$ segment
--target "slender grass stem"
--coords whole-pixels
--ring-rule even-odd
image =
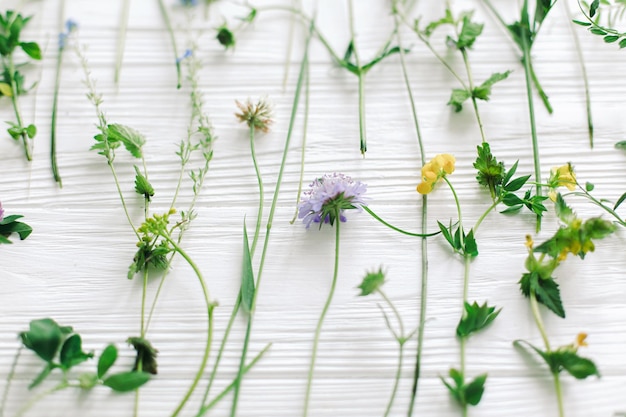
[[[523,60],[526,84],[526,88],[530,122],[532,145],[533,151],[534,171],[536,184],[536,192],[537,196],[542,196],[542,188],[539,184],[541,181],[541,167],[539,159],[539,150],[534,109],[534,101],[531,84],[532,80],[532,73],[530,49],[530,45],[528,45],[526,34],[522,32]],[[537,220],[536,227],[537,233],[541,228],[541,216],[537,214]],[[522,26],[523,31],[529,30]]]
[[[209,357],[212,342],[214,322],[213,317],[213,311],[216,305],[213,301],[211,301],[209,292],[201,272],[196,264],[182,248],[168,235],[163,235],[163,238],[167,240],[172,246],[175,251],[179,253],[192,268],[197,277],[201,287],[207,311],[208,324],[207,329],[207,340],[199,369],[191,385],[180,403],[172,414],[172,417],[178,416],[186,404],[193,393],[203,374]]]
[[[313,347],[307,378],[307,384],[305,396],[305,400],[303,413],[303,417],[307,417],[308,415],[309,405],[313,378],[318,347],[321,332],[324,320],[333,298],[337,282],[339,261],[340,235],[340,226],[341,222],[337,221],[335,224],[335,251],[333,277],[330,290],[320,316],[318,320],[315,332]],[[337,213],[336,218],[339,218],[339,213]]]
[[[427,234],[415,233],[409,232],[394,226],[389,223],[385,221],[376,214],[367,206],[363,206],[364,211],[368,213],[375,219],[393,230],[406,235],[410,236],[421,237],[425,237],[423,238],[434,236],[440,233],[438,232]]]
[[[248,319],[248,323],[241,356],[238,373],[233,391],[233,400],[230,413],[231,417],[235,417],[238,404],[239,394],[247,352],[256,306],[256,302],[260,287],[267,252],[269,245],[270,234],[284,172],[297,112],[300,99],[300,95],[307,66],[310,41],[313,31],[313,22],[311,22],[309,33],[306,40],[305,47],[296,87],[288,129],[274,193],[267,220],[265,237],[256,280],[252,303]]]
[[[360,150],[363,156],[367,150],[366,124],[365,115],[365,97],[364,80],[365,74],[362,69],[358,52],[358,47],[357,49],[355,40],[354,13],[354,9],[353,0],[348,0],[349,18],[349,23],[352,48],[356,66],[358,70],[357,76],[358,80],[359,110],[359,121],[360,143]]]
[[[583,53],[579,38],[577,34],[574,25],[572,23],[573,17],[568,2],[564,1],[563,3],[569,24],[570,29],[578,58],[584,86],[588,132],[590,149],[594,147],[594,129],[591,106],[591,100],[589,82]]]
[[[50,152],[51,167],[54,180],[58,183],[59,187],[62,188],[62,181],[57,162],[57,137],[56,133],[57,123],[57,119],[58,99],[60,87],[62,66],[64,47],[63,45],[59,45],[56,64],[54,89],[51,118],[51,139],[50,143],[51,147]],[[59,32],[62,32],[64,27],[65,5],[65,0],[61,0],[59,8],[59,23],[58,21]]]
[[[476,119],[478,124],[481,137],[482,143],[486,143],[486,136],[484,130],[484,128],[480,114],[476,97],[471,93],[471,99]],[[461,52],[466,70],[466,74],[467,73],[470,92],[474,92],[474,84],[471,69],[467,52],[465,48],[461,48]]]
[[[209,403],[201,408],[199,412],[196,415],[196,417],[202,417],[205,413],[211,409],[229,393],[235,387],[236,381],[234,380],[226,387]],[[251,370],[252,368],[262,357],[270,348],[272,344],[270,343],[254,357],[252,361],[244,368],[244,374]]]
[[[301,150],[298,189],[296,196],[296,202],[294,215],[290,223],[291,225],[296,221],[298,214],[298,204],[300,200],[304,175],[305,158],[307,145],[307,140],[308,124],[310,104],[310,68],[307,61],[307,65],[305,71],[305,83],[304,104],[303,127],[303,132]]]
[[[394,379],[394,383],[388,404],[386,408],[384,413],[384,417],[389,417],[398,389],[402,372],[402,368],[404,356],[404,343],[399,343],[398,363]]]
[[[6,403],[8,396],[11,384],[15,375],[17,364],[23,348],[23,344],[20,345],[17,350],[11,365],[11,367],[6,379],[6,384],[3,391],[2,398],[0,402],[0,417],[4,417],[5,415],[4,411],[6,407]]]
[[[175,34],[172,26],[168,11],[165,5],[163,0],[157,0],[161,14],[167,29],[173,49],[176,69],[177,77],[177,81],[176,88],[180,89],[182,84],[182,80],[181,63],[179,59],[179,56]]]
[[[11,95],[11,100],[16,118],[17,125],[22,130],[20,134],[24,148],[25,156],[28,161],[32,161],[32,145],[28,136],[24,129],[25,128],[21,113],[19,101],[19,92],[15,76],[15,67],[12,54],[9,54],[6,59],[8,64],[7,67],[9,74],[12,94]]]
[[[117,44],[115,65],[114,82],[116,85],[119,83],[120,75],[124,54],[126,39],[130,10],[130,0],[122,0],[122,8],[119,23]]]
[[[251,155],[257,179],[259,191],[259,203],[257,216],[255,230],[253,240],[250,250],[251,257],[253,256],[256,248],[259,236],[260,228],[263,216],[264,200],[264,190],[262,178],[258,164],[256,156],[255,145],[254,141],[255,137],[255,129],[254,125],[251,125],[249,131],[250,145]]]
[[[288,42],[285,55],[285,60],[283,72],[282,89],[285,92],[286,88],[289,76],[289,70],[290,68],[293,44],[295,30],[296,16],[292,16],[289,22],[288,37],[287,36]],[[292,4],[294,9],[298,9],[299,1],[297,0],[292,0]]]

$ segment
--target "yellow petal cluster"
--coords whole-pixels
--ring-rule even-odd
[[[574,345],[576,348],[581,347],[588,346],[588,344],[586,341],[587,335],[588,337],[587,333],[582,332],[577,335]]]
[[[551,173],[549,181],[550,189],[549,196],[552,201],[556,201],[556,193],[555,189],[558,187],[566,187],[568,190],[573,191],[576,189],[577,182],[575,173],[574,173],[572,165],[568,163],[568,164],[558,167],[554,167],[551,169]]]
[[[429,162],[424,165],[421,170],[422,182],[417,187],[417,191],[421,194],[427,194],[431,192],[439,179],[453,172],[455,168],[455,157],[449,154],[438,154]]]

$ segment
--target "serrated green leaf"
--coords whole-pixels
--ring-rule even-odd
[[[504,181],[505,169],[503,163],[497,161],[491,152],[489,144],[485,142],[481,145],[477,146],[477,157],[473,165],[478,172],[476,178],[479,184],[489,188],[494,196],[496,193],[496,187],[500,186]]]
[[[477,244],[473,233],[473,229],[470,229],[470,232],[465,236],[464,241],[464,254],[467,256],[474,257],[478,256],[479,253],[477,248]]]
[[[117,392],[127,392],[132,391],[142,386],[150,380],[150,373],[144,372],[128,371],[130,372],[124,372],[111,375],[103,381],[103,385],[108,387]]]
[[[470,20],[472,16],[466,15],[463,18],[462,27],[458,39],[455,43],[457,48],[461,49],[466,48],[471,48],[475,42],[477,38],[482,32],[484,25],[482,24],[475,23]]]
[[[366,296],[371,294],[378,290],[385,282],[385,274],[381,268],[377,271],[367,273],[362,282],[357,288],[361,289],[359,296]]]
[[[136,173],[135,182],[135,190],[137,194],[143,195],[145,199],[149,202],[155,193],[153,188],[147,178],[142,174],[137,166],[134,167]]]
[[[97,377],[102,379],[111,367],[116,361],[118,356],[118,351],[115,345],[111,344],[104,349],[99,358],[97,368]]]
[[[462,111],[463,106],[462,106],[465,101],[471,97],[471,94],[467,90],[461,89],[453,89],[449,100],[447,105],[453,106],[455,112],[459,112]]]
[[[472,95],[476,98],[486,101],[488,101],[490,97],[492,88],[494,84],[507,78],[511,71],[507,71],[503,73],[494,73],[485,81],[480,85],[474,88]]]
[[[531,282],[531,288],[535,293],[538,302],[544,305],[558,316],[565,319],[565,312],[563,307],[558,284],[551,278],[547,279],[536,279]]]
[[[34,42],[23,42],[19,44],[21,45],[20,46],[25,53],[32,58],[36,60],[41,60],[42,56],[41,50],[38,44]]]
[[[134,158],[142,158],[142,148],[146,141],[145,137],[139,132],[127,126],[119,124],[112,124],[107,126],[107,131],[106,131],[108,142],[121,142]]]
[[[464,305],[465,310],[456,330],[457,336],[464,338],[487,327],[497,317],[501,310],[502,309],[497,310],[493,307],[488,306],[486,302],[482,305],[478,305],[476,301],[472,304],[465,302]]]
[[[244,219],[243,234],[244,237],[243,242],[243,252],[242,275],[241,293],[242,295],[242,306],[247,313],[251,312],[253,307],[255,288],[254,274],[253,270],[247,232]]]
[[[480,401],[484,392],[484,386],[487,378],[487,374],[483,374],[478,376],[468,384],[464,386],[464,394],[466,402],[471,405],[476,406]]]
[[[568,206],[560,193],[558,193],[556,198],[555,207],[555,211],[558,218],[564,223],[569,224],[576,219],[576,217],[572,209]]]

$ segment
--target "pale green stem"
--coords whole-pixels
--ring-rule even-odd
[[[119,81],[122,63],[124,54],[126,39],[126,35],[128,24],[130,8],[130,0],[123,0],[122,9],[119,23],[118,34],[116,57],[115,64],[114,83],[117,85]]]
[[[557,371],[552,373],[553,376],[555,391],[557,398],[557,402],[559,413],[559,417],[564,417],[565,415],[564,409],[562,389],[560,379],[560,375]]]
[[[495,200],[491,205],[481,216],[477,221],[473,229],[474,233],[474,235],[476,235],[478,227],[480,226],[486,217],[491,211],[495,209],[497,205],[502,201],[498,200]]]
[[[476,117],[480,132],[482,141],[484,144],[486,141],[486,137],[485,133],[476,98],[473,93],[474,89],[474,86],[471,69],[468,58],[466,49],[462,47],[461,52],[463,58],[467,74],[471,97],[472,102],[474,111]]]
[[[400,333],[400,337],[403,338],[405,337],[405,331],[402,319],[399,313],[399,312],[395,306],[388,297],[384,291],[380,288],[378,288],[377,291],[381,296],[386,303],[390,308],[394,314],[399,325]]]
[[[455,203],[457,209],[457,213],[459,221],[459,227],[461,231],[461,238],[463,241],[463,226],[461,208],[457,193],[456,192],[453,186],[446,176],[443,176],[444,181],[446,182],[451,191],[452,192]]]
[[[182,248],[168,235],[162,236],[170,243],[175,251],[178,252],[193,269],[198,279],[201,286],[207,311],[208,323],[207,336],[207,340],[199,369],[190,387],[180,403],[172,414],[172,417],[178,416],[193,393],[203,374],[210,354],[213,332],[213,310],[215,307],[215,303],[211,301],[209,292],[201,272],[196,264]]]
[[[537,134],[532,89],[531,84],[532,80],[531,75],[531,64],[530,47],[527,42],[525,33],[521,34],[523,49],[523,60],[526,83],[527,97],[529,111],[531,134],[533,152],[534,168],[535,180],[538,184],[541,180],[541,168],[539,160],[539,151]],[[538,232],[541,228],[541,216],[537,215],[536,231]],[[537,196],[542,196],[542,189],[540,185],[536,185],[536,192]],[[523,31],[528,29],[523,27]]]
[[[363,206],[363,210],[370,214],[372,217],[384,225],[388,227],[397,232],[410,236],[421,237],[425,237],[423,238],[434,236],[440,233],[439,232],[428,234],[424,234],[408,232],[404,230],[394,226],[385,221],[377,215],[367,206]]]
[[[230,416],[234,417],[236,413],[243,372],[256,306],[256,302],[260,287],[267,252],[269,245],[269,239],[281,185],[294,126],[306,67],[308,64],[308,54],[310,41],[313,30],[313,24],[311,23],[310,31],[306,41],[304,53],[295,92],[289,124],[281,161],[276,184],[266,226],[266,230],[262,252],[250,311],[248,319],[248,323],[237,376],[233,392],[233,400],[231,408]]]
[[[255,128],[253,124],[251,124],[249,134],[251,155],[257,179],[259,191],[259,204],[254,235],[252,243],[250,250],[251,257],[253,257],[258,241],[263,214],[264,202],[264,191],[262,178],[256,157],[254,138],[255,140]]]
[[[16,121],[19,128],[23,129],[24,127],[19,102],[19,93],[16,82],[15,77],[15,68],[12,54],[9,54],[7,58],[8,64],[9,79],[10,79],[12,95],[11,96],[11,100],[14,111],[16,117]],[[28,161],[32,161],[32,148],[28,136],[26,132],[22,131],[20,135],[24,146],[25,156]]]
[[[295,16],[292,16],[290,20],[288,34],[288,42],[285,57],[284,71],[282,83],[282,88],[285,92],[287,84],[289,75],[289,70],[291,61],[291,57],[293,46],[294,35],[295,29],[295,23],[296,21]],[[297,8],[298,0],[292,0],[293,8]]]
[[[300,169],[298,187],[296,198],[296,205],[294,215],[290,223],[291,225],[296,221],[298,214],[298,204],[300,200],[304,175],[305,157],[306,153],[307,139],[308,124],[310,104],[310,69],[308,63],[307,63],[305,75],[305,87],[304,104],[303,127],[303,135],[301,148]]]
[[[572,35],[579,61],[582,76],[584,85],[587,118],[589,141],[590,147],[593,148],[594,144],[594,129],[592,117],[591,102],[589,82],[584,57],[579,38],[574,27],[575,25],[571,23],[573,19],[571,11],[567,1],[562,1],[564,6]]]
[[[307,417],[308,413],[311,391],[314,371],[319,341],[323,323],[333,298],[336,286],[338,274],[339,258],[340,226],[339,213],[336,213],[335,232],[335,253],[333,277],[330,290],[318,321],[315,332],[314,341],[310,364],[307,377],[307,383],[304,406],[303,417]]]
[[[388,417],[391,411],[398,389],[402,371],[402,367],[404,355],[404,343],[399,343],[399,352],[398,365],[395,374],[394,383],[389,401],[384,414],[384,417]]]
[[[50,152],[51,166],[54,180],[58,183],[60,188],[62,188],[62,180],[58,169],[56,149],[57,147],[56,138],[57,116],[58,100],[61,78],[62,61],[64,49],[64,47],[60,47],[58,50],[55,74],[55,79],[53,99],[51,119],[51,148]],[[59,32],[62,32],[64,28],[64,20],[65,0],[61,0],[60,4],[58,28],[59,26]]]
[[[118,194],[120,198],[123,209],[126,217],[129,224],[133,230],[138,240],[142,240],[134,224],[131,219],[125,199],[122,192],[121,188],[112,159],[108,160],[108,164],[112,173]]]
[[[174,53],[177,77],[177,89],[181,88],[182,81],[181,68],[175,35],[168,12],[163,0],[157,0],[161,14],[166,25]]]
[[[359,111],[359,121],[360,143],[360,150],[363,156],[367,150],[366,126],[365,113],[364,80],[365,73],[362,70],[358,51],[355,40],[354,15],[354,9],[353,0],[348,0],[349,16],[349,23],[352,47],[356,66],[358,69],[357,78],[358,76]]]
[[[148,275],[148,270],[144,269],[142,276],[142,295],[141,300],[140,323],[140,337],[144,338],[146,333],[145,318],[145,309],[147,289]],[[135,391],[134,410],[134,417],[137,417],[139,414],[139,402],[140,390],[138,387]],[[142,361],[140,360],[137,364],[137,371],[142,372]]]
[[[595,204],[606,211],[610,214],[616,219],[619,224],[626,227],[626,221],[619,216],[614,210],[609,207],[605,205],[600,201],[594,197],[581,186],[577,184],[579,188],[584,192],[581,193],[577,192],[571,194],[577,195],[581,195],[587,198]]]
[[[17,350],[11,365],[11,367],[6,379],[6,383],[5,387],[3,391],[2,399],[0,403],[0,417],[4,417],[4,412],[10,388],[11,383],[14,377],[17,364],[23,348],[23,344],[20,345]]]
[[[226,387],[207,405],[202,407],[196,415],[196,417],[200,417],[206,413],[207,411],[211,409],[231,391],[235,387],[236,379]],[[261,358],[264,354],[268,351],[272,344],[270,343],[261,351],[256,355],[250,363],[244,369],[244,374],[248,372]]]
[[[70,386],[67,381],[63,381],[55,386],[47,390],[43,391],[31,399],[19,409],[15,417],[21,417],[37,403],[46,397],[54,393],[62,390]]]

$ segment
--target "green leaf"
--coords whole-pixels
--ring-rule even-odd
[[[118,351],[115,345],[110,344],[102,352],[98,361],[97,370],[97,377],[101,379],[108,371],[111,367],[116,361],[118,356]]]
[[[468,384],[464,386],[465,399],[468,404],[475,406],[479,403],[481,399],[484,392],[484,386],[487,378],[487,374],[483,374],[478,376]]]
[[[465,311],[456,329],[457,336],[462,338],[467,337],[471,334],[479,331],[487,327],[498,315],[502,309],[495,310],[495,307],[489,307],[486,302],[482,305],[479,306],[476,301],[471,305],[465,301],[464,305]]]
[[[619,38],[619,36],[615,35],[608,35],[603,38],[603,39],[605,43],[612,43],[616,42]]]
[[[145,137],[139,132],[127,126],[119,124],[112,124],[107,126],[106,134],[109,141],[117,142],[121,142],[134,158],[142,158],[142,148],[146,141]]]
[[[25,130],[29,138],[32,139],[36,136],[37,130],[36,126],[32,124],[31,124],[27,126]]]
[[[35,378],[29,385],[28,388],[29,390],[34,388],[41,384],[54,368],[54,365],[50,362],[46,364],[44,368]]]
[[[471,94],[467,90],[461,89],[453,89],[451,96],[447,104],[454,107],[455,112],[461,112],[463,107],[462,105],[465,101],[471,97]]]
[[[33,230],[30,226],[25,223],[20,222],[15,220],[24,217],[20,215],[11,215],[5,217],[0,223],[0,236],[7,238],[13,233],[17,233],[20,239],[20,240],[24,240],[31,234]]]
[[[517,191],[525,185],[528,180],[531,176],[532,175],[525,175],[527,176],[519,177],[517,178],[512,181],[504,186],[503,188],[507,191],[509,192],[513,192]]]
[[[558,316],[565,319],[565,312],[563,307],[558,284],[551,278],[549,279],[537,279],[531,282],[531,287],[534,291],[538,302],[544,305]]]
[[[433,22],[429,23],[422,32],[426,37],[430,37],[434,31],[439,27],[443,25],[449,24],[454,25],[455,23],[454,18],[450,10],[446,9],[445,13],[445,17]],[[417,20],[415,27],[417,28],[418,24]]]
[[[473,97],[486,101],[488,101],[490,97],[491,93],[491,89],[494,84],[507,78],[512,71],[507,71],[503,73],[494,73],[485,81],[480,85],[474,88],[472,93]]]
[[[590,29],[590,32],[596,35],[603,36],[607,35],[607,32],[601,29],[595,27]]]
[[[254,276],[249,245],[247,232],[244,219],[243,236],[244,236],[243,247],[242,280],[241,290],[242,296],[242,306],[246,312],[250,313],[253,307],[255,288]]]
[[[539,25],[544,21],[546,17],[554,3],[552,2],[556,0],[537,0],[535,10],[534,22]]]
[[[60,362],[62,367],[66,370],[93,357],[93,353],[86,353],[82,351],[82,341],[80,335],[74,334],[64,341],[60,354]]]
[[[507,193],[503,198],[503,200],[502,200],[505,205],[510,207],[524,204],[524,201],[521,199],[516,195],[512,193]]]
[[[53,319],[45,318],[31,321],[29,325],[29,331],[20,333],[19,335],[25,347],[33,351],[42,359],[47,362],[53,361],[60,347],[66,333],[63,331],[69,329],[60,327]]]
[[[471,22],[471,16],[466,14],[463,18],[462,28],[459,34],[459,37],[455,44],[458,49],[471,48],[479,35],[482,33],[483,27],[485,25]]]
[[[365,73],[369,71],[373,67],[384,59],[392,55],[400,52],[400,47],[396,46],[391,48],[385,48],[381,54],[368,63],[362,66],[359,71],[358,68],[356,71],[350,68],[347,69],[356,74],[361,73]],[[403,49],[403,53],[408,53],[411,51],[408,49]],[[356,66],[353,68],[357,68]]]
[[[135,190],[137,194],[143,195],[145,199],[149,202],[155,193],[153,188],[145,176],[142,174],[137,166],[134,167],[136,173],[135,182]]]
[[[41,60],[42,56],[41,50],[38,44],[34,42],[21,42],[20,45],[22,49],[27,55],[36,60]]]
[[[592,192],[595,187],[594,184],[590,183],[591,182],[586,182],[585,186],[585,190],[588,192]]]
[[[620,141],[615,144],[615,148],[622,150],[626,150],[626,141]],[[620,43],[620,47],[626,47],[626,38],[622,41],[624,42],[624,46],[621,46],[621,41]]]
[[[572,22],[576,24],[584,27],[588,27],[592,25],[590,22],[586,22],[577,20],[572,20]]]
[[[146,372],[140,372],[131,371],[127,372],[124,372],[111,375],[103,381],[103,385],[108,387],[117,392],[127,392],[132,391],[142,386],[150,380],[150,374]]]
[[[225,24],[217,29],[217,33],[216,38],[221,45],[226,49],[234,48],[236,41],[234,34]]]
[[[617,226],[612,222],[598,217],[594,217],[589,219],[584,222],[583,227],[583,236],[580,240],[600,239],[604,238],[615,232]]]
[[[558,193],[556,198],[555,209],[556,214],[559,219],[564,223],[569,224],[573,222],[576,218],[576,217],[572,209],[568,206],[560,193]]]
[[[478,172],[476,178],[479,184],[489,188],[495,196],[496,193],[496,187],[500,186],[504,181],[505,169],[503,162],[498,162],[491,152],[489,144],[485,142],[482,146],[480,145],[477,146],[477,157],[473,165]]]
[[[474,239],[473,229],[470,229],[470,232],[465,236],[464,243],[464,253],[465,255],[469,255],[470,257],[474,257],[478,256],[479,253],[477,248],[477,244],[475,238]]]
[[[600,0],[593,0],[589,8],[589,15],[592,19],[595,16],[600,4]]]
[[[371,294],[377,291],[385,282],[385,274],[382,270],[382,267],[377,271],[367,273],[362,282],[358,287],[362,290],[359,296],[366,296]]]
[[[626,192],[618,199],[613,208],[613,210],[616,210],[626,199]]]
[[[446,240],[451,245],[453,249],[456,249],[454,243],[451,233],[447,226],[446,226],[439,221],[437,221],[440,230],[442,234]]]
[[[139,337],[131,337],[126,340],[136,351],[136,357],[133,372],[138,373],[146,372],[152,374],[157,374],[157,363],[156,359],[158,352],[147,339]]]
[[[589,359],[579,356],[574,351],[567,349],[559,350],[551,353],[553,357],[553,361],[575,378],[578,379],[584,379],[592,375],[600,376],[599,372],[594,362]]]

